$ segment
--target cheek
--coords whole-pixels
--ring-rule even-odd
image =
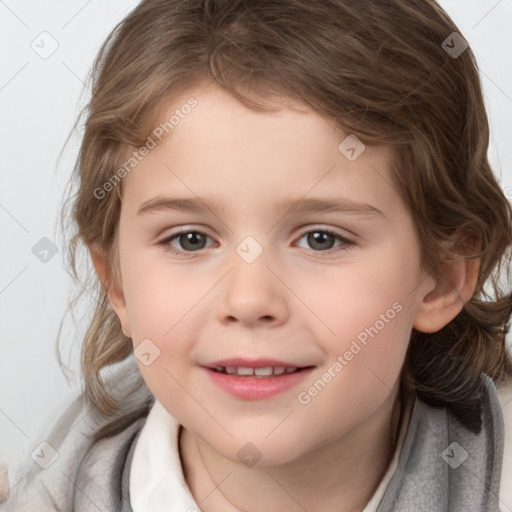
[[[412,312],[411,295],[418,269],[413,258],[396,255],[396,247],[390,246],[388,250],[382,249],[379,254],[344,268],[340,267],[321,288],[310,283],[308,300],[317,307],[316,311],[323,324],[317,321],[316,336],[325,355],[324,375],[320,377],[319,388],[328,380],[319,403],[332,403],[339,414],[343,415],[348,410],[356,411],[365,407],[374,408],[391,392],[399,376],[409,341],[412,325]],[[304,292],[308,286],[306,282]]]
[[[178,329],[189,324],[195,305],[207,291],[208,280],[203,279],[195,273],[188,271],[185,265],[168,264],[161,255],[157,258],[132,258],[126,262],[125,274],[123,275],[126,304],[132,330],[132,336],[135,342],[145,338],[153,338],[164,341],[170,339]]]
[[[340,435],[340,430],[351,428],[370,416],[397,393],[399,378],[407,349],[410,332],[410,316],[405,306],[395,302],[387,309],[389,296],[380,296],[381,300],[365,301],[365,310],[361,311],[353,304],[345,310],[343,316],[345,320],[335,325],[336,333],[327,343],[324,335],[323,347],[326,354],[325,363],[311,380],[302,386],[297,397],[304,418],[308,418],[308,425],[315,440],[321,442],[323,437],[334,439]],[[384,321],[379,315],[384,314]]]
[[[187,271],[185,265],[167,264],[160,254],[159,258],[139,257],[127,258],[124,263],[123,275],[126,304],[131,330],[134,349],[141,373],[151,391],[160,399],[170,395],[178,404],[188,398],[181,385],[187,385],[190,369],[191,353],[198,337],[197,332],[207,313],[205,309],[207,302],[205,295],[215,281],[209,276],[202,276],[197,272]],[[146,365],[144,358],[138,355],[147,352],[151,353],[151,363]]]
[[[377,252],[365,254],[363,258],[358,255],[352,260],[342,263],[336,268],[332,268],[319,274],[304,274],[304,278],[296,279],[297,295],[304,297],[311,310],[318,318],[316,334],[321,339],[325,340],[327,350],[335,344],[338,350],[346,350],[351,341],[359,336],[362,342],[370,336],[368,329],[375,335],[375,328],[381,337],[404,337],[411,323],[410,307],[418,269],[414,258],[398,253],[394,242],[380,246]]]

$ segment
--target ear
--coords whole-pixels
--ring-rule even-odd
[[[128,317],[125,299],[121,282],[116,282],[107,253],[102,248],[94,243],[89,249],[92,261],[97,274],[107,294],[109,301],[121,324],[123,332],[127,337],[131,338],[131,330]]]
[[[413,325],[416,330],[427,333],[431,333],[439,331],[459,314],[465,304],[472,296],[477,283],[480,260],[476,258],[460,257],[442,265],[443,273],[438,279],[430,277],[425,280],[420,293],[420,301],[416,308]]]

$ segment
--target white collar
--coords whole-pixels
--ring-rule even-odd
[[[199,508],[192,495],[184,478],[179,455],[179,423],[167,411],[160,402],[156,400],[138,437],[130,469],[129,487],[130,491],[130,500],[133,512],[166,512],[170,510],[178,510],[191,512],[195,511],[199,512]]]

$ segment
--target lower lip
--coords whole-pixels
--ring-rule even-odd
[[[261,400],[270,398],[284,392],[297,385],[309,376],[314,368],[310,367],[294,373],[286,374],[270,377],[250,377],[231,375],[220,373],[209,368],[205,369],[214,383],[223,390],[235,397],[245,400]]]

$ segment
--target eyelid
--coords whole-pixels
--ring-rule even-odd
[[[341,238],[346,241],[355,242],[351,238],[356,236],[352,233],[347,236],[339,232],[334,228],[328,227],[324,225],[305,225],[300,231],[300,238],[309,233],[315,231],[327,232],[328,233]],[[203,227],[197,228],[193,226],[187,226],[164,237],[159,243],[165,242],[178,236],[184,234],[192,232],[196,232],[207,236],[213,239],[213,238]],[[307,230],[305,226],[309,226]]]
[[[301,236],[308,233],[313,231],[317,231],[326,232],[344,239],[347,240],[353,241],[352,238],[356,238],[356,235],[350,231],[346,229],[342,230],[346,233],[350,233],[346,235],[341,232],[341,228],[336,228],[320,224],[308,224],[306,229],[306,227],[300,229]]]
[[[162,235],[158,235],[156,238],[161,240],[156,243],[161,243],[165,241],[175,237],[181,234],[184,234],[192,232],[203,234],[213,239],[214,238],[210,233],[209,229],[202,226],[190,225],[183,225],[183,226],[172,228],[168,228],[161,231],[170,233],[162,237]],[[176,228],[176,231],[172,230]]]

